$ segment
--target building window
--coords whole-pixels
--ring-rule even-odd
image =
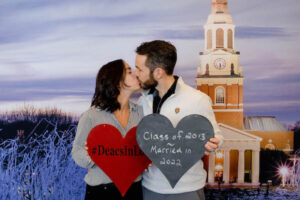
[[[228,32],[228,48],[232,49],[233,47],[233,33],[231,29],[229,29]]]
[[[206,68],[205,75],[209,75],[209,66],[210,65],[206,64]]]
[[[218,30],[217,28],[216,35],[216,48],[224,48],[224,33],[223,29],[219,28]]]
[[[231,67],[231,75],[235,75],[234,70],[234,64],[232,62]]]
[[[215,92],[216,96],[215,94],[216,98],[215,99],[216,104],[224,104],[225,102],[225,91],[224,87],[220,86],[216,88]]]
[[[212,32],[213,31],[209,30],[207,32],[207,49],[211,49],[212,47]]]

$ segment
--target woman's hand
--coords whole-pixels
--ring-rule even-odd
[[[150,167],[154,164],[150,163],[146,169],[143,171],[147,172],[148,171],[148,167]]]
[[[85,142],[85,148],[84,148],[86,152],[86,156],[88,156],[89,158],[89,162],[91,162],[92,161],[89,155],[88,152],[87,142]]]

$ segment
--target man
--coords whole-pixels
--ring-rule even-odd
[[[176,48],[171,43],[164,41],[157,40],[143,43],[136,49],[136,58],[135,62],[136,68],[136,74],[141,86],[144,90],[139,100],[139,104],[143,106],[144,115],[158,113],[167,117],[175,127],[180,120],[184,117],[191,114],[199,114],[204,116],[209,119],[213,126],[216,136],[204,145],[207,150],[206,155],[214,151],[219,147],[223,140],[222,136],[218,135],[220,131],[216,122],[214,114],[211,106],[210,99],[207,95],[185,84],[181,78],[173,75],[173,73],[177,58]],[[150,166],[147,171],[143,174],[143,188],[144,200],[174,200],[181,199],[194,200],[205,199],[203,190],[206,180],[206,172],[203,168],[203,163],[200,159],[196,164],[187,171],[173,189],[165,177],[155,165]]]

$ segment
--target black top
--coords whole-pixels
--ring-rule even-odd
[[[160,110],[163,104],[167,98],[171,96],[171,95],[175,93],[175,91],[177,83],[179,77],[178,76],[174,76],[175,81],[174,82],[170,87],[166,93],[162,98],[160,98],[159,93],[155,88],[151,89],[149,93],[149,94],[153,94],[153,113],[160,113]]]

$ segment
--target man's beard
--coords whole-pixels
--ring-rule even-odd
[[[150,73],[150,76],[148,80],[143,83],[140,81],[140,85],[142,89],[147,90],[153,88],[155,88],[158,84],[158,83],[154,78],[152,73]]]

